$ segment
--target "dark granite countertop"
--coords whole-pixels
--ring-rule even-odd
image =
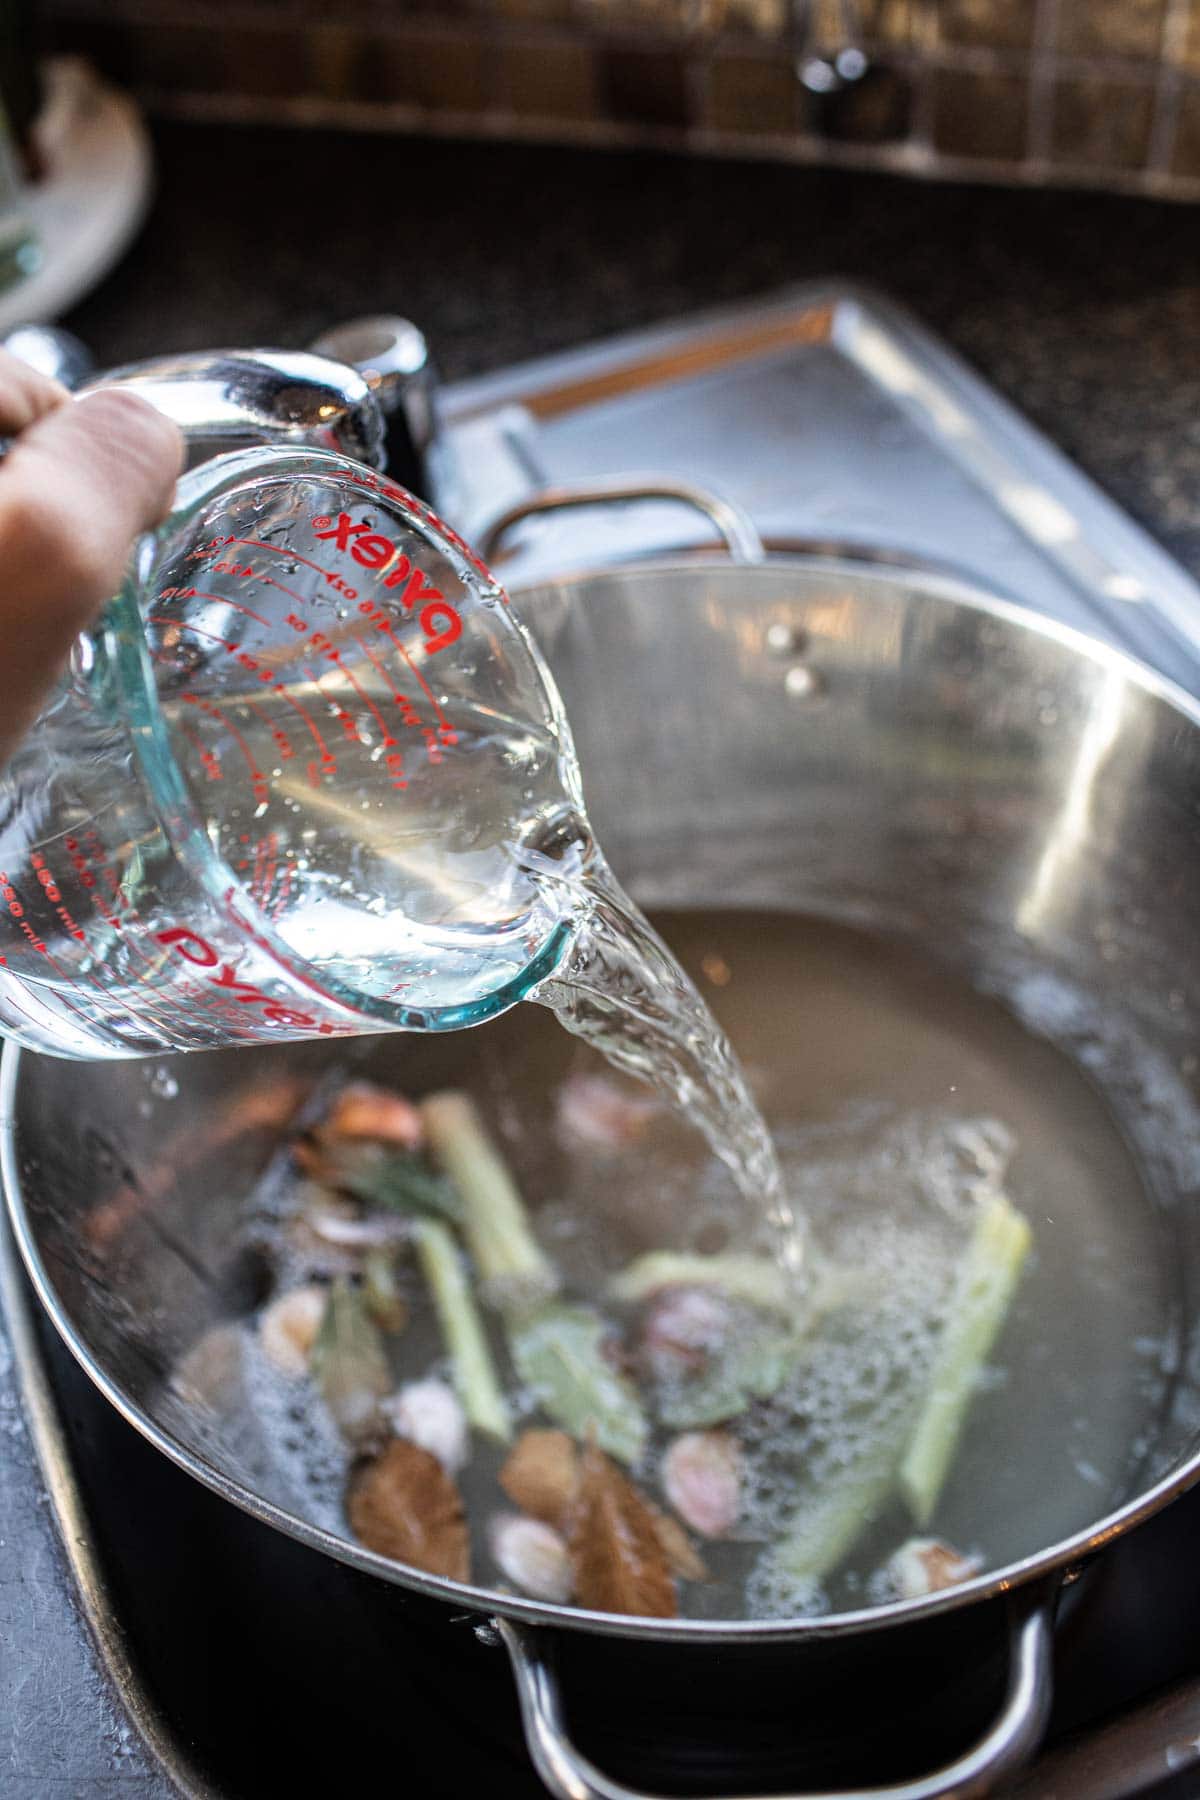
[[[366,311],[403,311],[423,326],[449,379],[762,292],[805,277],[840,275],[866,280],[903,302],[944,337],[1195,572],[1200,571],[1200,209],[1100,195],[928,184],[842,171],[690,160],[669,156],[168,123],[156,128],[160,193],[145,231],[120,269],[67,320],[106,362],[216,343],[302,345],[335,320]]]
[[[156,129],[160,192],[146,229],[121,268],[67,320],[105,363],[217,343],[302,345],[338,318],[373,310],[405,311],[424,326],[450,378],[768,290],[803,277],[839,274],[867,280],[901,300],[970,360],[1200,576],[1200,372],[1194,364],[1200,311],[1200,211],[1105,197],[911,184],[876,176],[615,154],[169,124]],[[76,1622],[17,1408],[13,1371],[0,1331],[0,1666],[8,1703],[0,1730],[0,1791],[13,1800],[135,1791],[149,1798],[168,1792],[109,1705]]]

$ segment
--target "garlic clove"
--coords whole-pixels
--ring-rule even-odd
[[[430,1452],[450,1475],[456,1474],[466,1463],[469,1453],[469,1431],[464,1411],[457,1395],[449,1384],[435,1376],[405,1385],[384,1406],[384,1411],[397,1435]]]
[[[979,1573],[983,1559],[977,1555],[961,1553],[942,1541],[930,1538],[913,1537],[906,1541],[889,1559],[884,1572],[889,1586],[901,1599],[915,1599],[958,1584]]]
[[[562,1536],[545,1522],[507,1513],[493,1519],[488,1534],[493,1559],[504,1576],[523,1592],[534,1598],[559,1603],[569,1600],[572,1590],[572,1571],[567,1545]]]
[[[326,1309],[328,1290],[323,1286],[311,1284],[284,1293],[271,1302],[260,1315],[258,1331],[260,1345],[269,1362],[282,1373],[297,1378],[307,1372],[312,1349]]]
[[[563,1138],[609,1152],[616,1152],[636,1143],[643,1135],[654,1116],[661,1111],[660,1102],[646,1096],[628,1092],[606,1076],[577,1073],[568,1077],[561,1085],[558,1098],[558,1119]]]
[[[724,1430],[686,1432],[674,1440],[666,1452],[662,1467],[662,1488],[671,1509],[693,1530],[707,1539],[726,1536],[738,1519],[741,1501],[741,1477],[740,1452],[736,1440]]]
[[[658,1381],[683,1378],[701,1372],[730,1336],[734,1323],[734,1312],[724,1295],[695,1285],[664,1288],[651,1298],[643,1319],[639,1344],[640,1355],[650,1375]]]

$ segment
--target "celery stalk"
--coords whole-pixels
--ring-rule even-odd
[[[496,1375],[483,1325],[462,1265],[460,1253],[450,1230],[440,1221],[424,1218],[414,1221],[414,1237],[421,1266],[437,1311],[442,1333],[452,1361],[455,1385],[471,1426],[502,1442],[510,1441],[512,1434],[510,1416]]]
[[[999,1334],[1033,1236],[1028,1223],[1003,1195],[997,1195],[982,1210],[959,1272],[934,1362],[932,1377],[899,1469],[899,1486],[917,1524],[923,1528],[932,1516],[952,1462],[977,1376]]]
[[[461,1227],[478,1274],[490,1298],[500,1307],[532,1305],[554,1293],[558,1276],[530,1228],[525,1206],[508,1169],[487,1134],[475,1106],[465,1093],[446,1091],[429,1096],[420,1105],[428,1145],[437,1163],[455,1184],[463,1204]]]
[[[820,1582],[841,1563],[884,1506],[893,1489],[899,1445],[884,1446],[837,1479],[810,1495],[794,1516],[783,1539],[776,1544],[772,1553],[773,1565],[795,1582]]]

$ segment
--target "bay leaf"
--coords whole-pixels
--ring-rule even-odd
[[[347,1497],[347,1516],[355,1536],[370,1549],[422,1571],[464,1582],[470,1579],[469,1531],[458,1486],[432,1453],[405,1439],[394,1439],[378,1458],[361,1465],[352,1475]]]
[[[679,1578],[692,1581],[704,1581],[710,1579],[710,1571],[692,1542],[685,1529],[673,1515],[660,1509],[651,1502],[645,1502],[653,1520],[660,1545],[666,1556],[672,1573]]]
[[[566,1534],[574,1576],[575,1598],[581,1606],[605,1612],[652,1617],[674,1617],[678,1611],[675,1587],[652,1509],[614,1462],[591,1443],[581,1452],[578,1485],[568,1514]]]

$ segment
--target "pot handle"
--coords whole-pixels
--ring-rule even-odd
[[[722,537],[734,562],[742,564],[763,562],[765,550],[756,526],[742,507],[720,495],[689,482],[662,477],[628,478],[615,477],[583,483],[547,487],[513,505],[493,520],[479,540],[479,554],[489,564],[510,529],[527,518],[570,508],[619,504],[644,500],[660,500],[685,505],[705,516]]]
[[[1009,1678],[999,1716],[977,1742],[953,1762],[922,1778],[885,1786],[777,1797],[773,1800],[968,1800],[986,1794],[1003,1774],[1013,1771],[1036,1746],[1043,1732],[1051,1701],[1054,1592],[1042,1590],[1014,1595],[1009,1602]],[[539,1776],[556,1800],[663,1800],[611,1780],[582,1755],[569,1738],[563,1716],[560,1689],[546,1649],[548,1629],[499,1618],[494,1623],[512,1662],[527,1747]]]

